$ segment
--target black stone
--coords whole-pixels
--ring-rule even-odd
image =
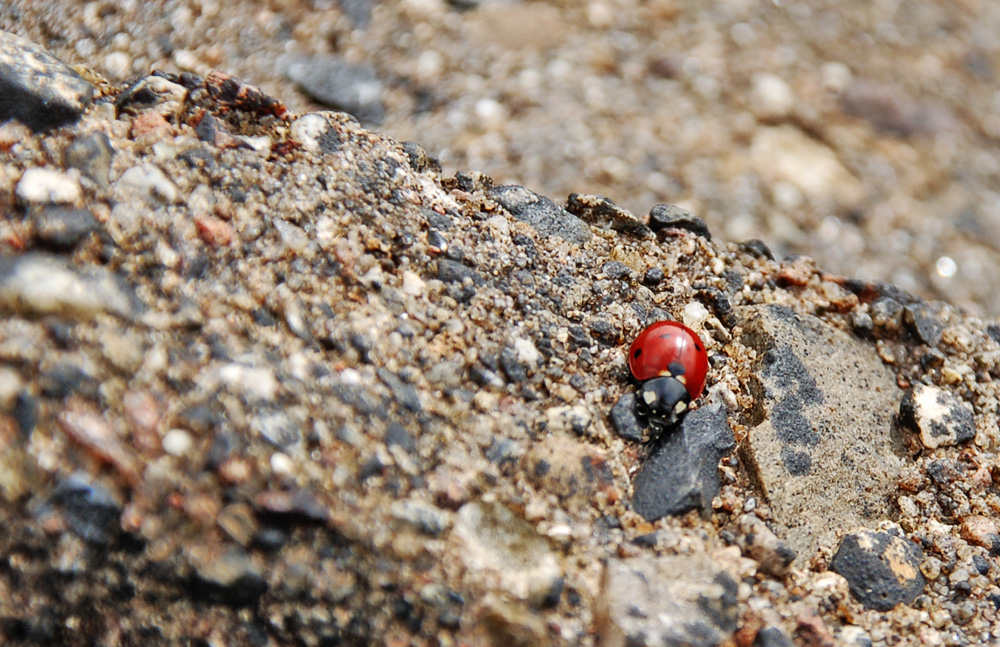
[[[630,268],[620,261],[608,261],[602,267],[602,273],[607,277],[613,279],[629,277],[628,276],[631,272]]]
[[[924,591],[925,580],[919,568],[923,558],[923,552],[917,544],[895,533],[859,530],[844,537],[829,566],[831,570],[846,578],[851,592],[866,608],[881,611],[888,611],[900,603],[909,604]]]
[[[108,490],[98,483],[91,482],[87,474],[75,473],[63,479],[56,487],[49,499],[49,505],[59,510],[69,530],[86,541],[103,546],[110,545],[120,533],[119,521],[121,514],[121,509]]]
[[[395,422],[390,422],[387,428],[384,439],[386,446],[398,446],[408,453],[414,453],[416,450],[416,442],[412,435],[401,425]]]
[[[515,185],[502,185],[489,190],[489,196],[500,204],[516,219],[530,224],[540,233],[547,236],[556,236],[576,244],[585,244],[593,235],[587,223],[561,208],[548,198],[537,194],[523,187]]]
[[[627,211],[617,206],[609,198],[600,195],[582,194],[573,193],[569,195],[566,206],[566,211],[580,218],[589,224],[604,229],[610,229],[619,233],[641,238],[649,237],[652,230]]]
[[[991,564],[989,560],[980,554],[974,554],[972,557],[972,562],[977,572],[983,575],[987,575],[991,569]]]
[[[528,377],[527,370],[518,360],[517,352],[512,348],[503,348],[499,356],[499,360],[500,366],[504,373],[511,382],[516,383],[524,382]]]
[[[646,271],[642,281],[645,286],[654,287],[664,280],[665,274],[660,267],[652,267]]]
[[[635,393],[625,393],[611,409],[611,424],[622,438],[636,442],[642,442],[642,425],[639,421],[639,417],[635,415]]]
[[[13,417],[23,438],[29,438],[37,423],[38,417],[38,407],[37,402],[33,396],[27,391],[22,391],[17,394],[13,408]]]
[[[762,258],[774,261],[774,255],[768,246],[762,241],[758,239],[750,239],[739,244],[739,248],[743,251],[757,258]]]
[[[99,228],[99,224],[88,209],[80,209],[53,205],[31,210],[31,214],[35,229],[35,236],[41,244],[58,251],[67,251],[72,249],[87,236]]]
[[[679,229],[688,231],[707,240],[711,240],[711,234],[705,222],[699,217],[677,206],[665,204],[657,204],[651,209],[648,220],[648,227],[655,232],[665,229]]]
[[[922,342],[933,348],[940,342],[944,329],[944,325],[936,319],[926,306],[916,304],[907,306],[904,308],[904,319],[906,323]]]
[[[442,281],[448,283],[461,283],[467,278],[471,280],[475,286],[479,286],[483,285],[484,281],[480,275],[473,269],[457,261],[445,259],[438,260],[438,278]]]
[[[330,55],[316,55],[298,58],[289,65],[287,75],[305,93],[322,105],[351,114],[363,123],[378,124],[385,118],[385,112],[383,102],[384,84],[378,77],[374,67],[366,64],[357,65],[350,63],[339,57]]]
[[[712,500],[719,492],[718,462],[735,446],[735,438],[726,418],[725,410],[721,404],[712,404],[690,412],[675,431],[664,435],[656,442],[635,478],[632,508],[650,522],[667,515],[677,515],[700,507],[704,514],[710,514]]]
[[[734,328],[740,322],[734,310],[729,299],[725,293],[718,288],[709,286],[704,288],[699,291],[698,296],[708,306],[723,325],[730,329]]]
[[[420,412],[422,408],[416,388],[412,385],[405,382],[396,375],[384,367],[380,367],[377,371],[378,377],[388,386],[397,402],[406,409],[414,413]]]
[[[0,122],[16,119],[36,132],[64,125],[76,121],[93,98],[96,90],[91,84],[43,48],[28,40],[6,31],[0,31]]]
[[[613,325],[605,319],[601,318],[597,318],[589,321],[589,328],[592,335],[600,342],[606,345],[614,345],[618,343],[621,337],[620,331]]]

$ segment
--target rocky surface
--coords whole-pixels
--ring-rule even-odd
[[[295,112],[257,87],[200,66],[208,50],[176,50],[193,32],[228,15],[229,7],[177,5],[169,41],[113,39],[119,21],[157,31],[156,3],[104,8],[92,3],[39,14],[13,4],[0,8],[0,21],[65,58],[100,59],[73,72],[92,86],[92,100],[70,125],[37,132],[15,120],[0,125],[0,519],[0,633],[7,644],[438,644],[961,645],[996,641],[1000,599],[997,392],[1000,358],[997,325],[886,284],[827,273],[805,256],[775,261],[766,245],[705,236],[694,218],[660,228],[664,207],[641,222],[607,198],[599,181],[569,202],[475,172],[441,173],[432,153],[367,129],[345,114]],[[624,350],[645,324],[675,318],[699,332],[711,358],[708,388],[685,422],[711,418],[730,431],[739,451],[700,454],[701,510],[646,519],[635,501],[642,475],[664,470],[629,420],[610,411],[635,385],[628,377]],[[836,190],[787,161],[765,173],[790,147],[839,178],[822,137],[803,142],[799,125],[775,124],[752,134],[762,178],[790,206],[795,190],[811,202],[863,200],[865,185],[846,181]],[[974,437],[934,448],[893,426],[900,403],[914,385],[934,386],[970,410]],[[459,14],[444,6],[415,3],[405,11],[455,17],[458,32],[489,16],[559,15],[553,5],[516,3]],[[872,558],[910,571],[878,581],[888,608],[873,607],[855,568],[830,568],[840,553]],[[810,105],[770,78],[754,85],[764,120]],[[918,138],[925,122],[946,133],[932,104],[875,126]],[[859,120],[889,100],[869,90],[844,103]],[[149,75],[144,68],[160,55],[187,62],[194,72]],[[802,533],[796,513],[824,515],[824,531]],[[282,13],[256,8],[257,29],[281,26]],[[732,206],[724,196],[705,209],[687,209],[713,226],[713,210]],[[378,4],[367,19],[377,33],[394,14]],[[777,478],[815,479],[791,497]],[[625,20],[594,5],[586,20]],[[68,34],[61,43],[48,43],[38,32]],[[832,491],[856,505],[830,503]]]

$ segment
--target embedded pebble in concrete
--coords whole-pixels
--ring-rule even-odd
[[[63,154],[65,166],[79,170],[92,179],[101,187],[107,187],[109,183],[110,170],[114,152],[109,138],[104,132],[94,132],[76,138],[67,146]]]
[[[457,512],[451,539],[455,551],[448,561],[464,568],[463,580],[471,589],[498,590],[535,605],[541,605],[560,580],[561,572],[556,556],[549,547],[547,541],[527,522],[501,503],[480,501],[466,504]]]
[[[385,110],[382,99],[385,84],[378,78],[375,68],[366,64],[353,64],[337,56],[325,55],[308,56],[294,59],[288,66],[287,75],[303,91],[319,103],[332,108],[346,112],[356,117],[362,122],[376,124],[381,122],[385,116]]]
[[[16,192],[18,199],[24,204],[62,204],[79,203],[84,196],[78,180],[70,173],[40,168],[34,168],[25,171],[17,185]]]
[[[16,119],[36,131],[60,126],[75,121],[86,108],[95,94],[95,89],[91,84],[43,48],[30,41],[8,32],[0,31],[0,123],[9,119]]]
[[[886,611],[901,603],[909,604],[922,593],[926,582],[920,568],[924,553],[917,544],[904,537],[897,531],[880,532],[864,529],[860,529],[845,536],[830,563],[829,569],[846,578],[851,592],[866,608]]]
[[[654,521],[664,516],[682,514],[692,509],[700,508],[706,515],[710,513],[712,499],[719,493],[718,463],[735,445],[733,433],[727,422],[725,410],[721,404],[711,404],[690,412],[682,420],[678,429],[669,431],[658,440],[634,480],[633,509],[648,520]]]
[[[537,194],[523,187],[515,185],[505,185],[493,188],[489,193],[490,197],[497,201],[516,219],[531,224],[539,233],[549,236],[558,236],[572,243],[585,244],[593,235],[587,223],[561,208],[548,198]]]
[[[116,184],[116,188],[124,192],[132,192],[166,204],[175,204],[182,201],[182,197],[176,185],[158,168],[149,163],[130,168],[123,173]]]
[[[32,210],[31,215],[35,228],[35,235],[39,241],[51,248],[59,250],[70,250],[91,233],[99,229],[99,225],[89,209],[78,209],[60,206],[50,206]]]
[[[27,254],[16,257],[0,257],[0,307],[16,314],[28,316],[54,314],[70,316],[85,320],[103,312],[125,317],[137,315],[141,305],[133,290],[119,278],[102,267],[77,268],[56,257],[43,254]]]
[[[975,436],[975,427],[972,408],[952,393],[936,386],[917,384],[907,392],[900,405],[900,416],[903,423],[918,433],[922,444],[929,449],[951,446],[970,440]]]
[[[833,542],[837,531],[876,523],[893,515],[888,501],[894,492],[902,463],[892,421],[901,395],[893,375],[882,363],[872,347],[811,316],[801,316],[782,306],[757,306],[742,310],[745,321],[744,342],[759,353],[752,389],[757,395],[757,405],[746,417],[750,428],[743,451],[751,477],[771,506],[775,531],[800,556],[808,560],[820,544]]]
[[[595,626],[599,647],[678,647],[685,646],[710,647],[718,645],[729,639],[736,627],[738,618],[737,583],[731,574],[721,566],[721,561],[706,553],[695,553],[687,555],[642,557],[630,559],[610,559],[606,566],[595,610]]]

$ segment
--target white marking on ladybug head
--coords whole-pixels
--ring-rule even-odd
[[[675,406],[675,413],[678,415],[682,414],[687,408],[687,403],[683,401],[679,401]]]
[[[651,390],[644,390],[642,393],[643,400],[645,401],[647,405],[651,406],[656,401],[657,397],[656,393]]]
[[[686,376],[684,375],[679,375],[674,377],[674,378],[682,384],[686,386]]]

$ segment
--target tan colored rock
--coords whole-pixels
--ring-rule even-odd
[[[821,544],[832,544],[838,531],[874,524],[893,515],[888,501],[895,490],[902,463],[894,436],[894,416],[901,395],[892,374],[877,357],[874,347],[852,337],[815,318],[797,315],[785,307],[763,306],[746,309],[744,342],[758,351],[758,361],[752,389],[757,395],[757,408],[748,415],[749,434],[742,449],[751,477],[772,507],[774,530],[799,556],[808,559]]]

